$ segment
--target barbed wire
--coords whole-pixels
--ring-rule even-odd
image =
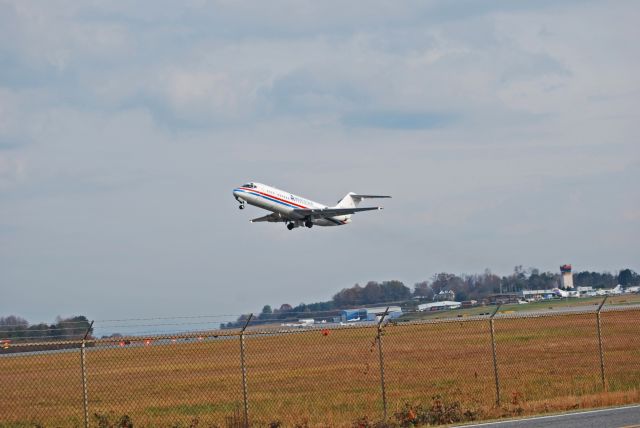
[[[114,325],[116,326],[97,326],[91,327],[93,331],[102,329],[107,328],[118,328],[122,329],[142,327],[159,327],[174,326],[193,325],[197,325],[220,324],[217,322],[195,322],[193,323],[168,323],[146,324]],[[46,332],[58,330],[63,331],[68,331],[62,327],[61,329],[33,329],[11,330],[0,330],[0,333],[24,333],[26,334],[34,332]],[[82,333],[79,332],[78,334],[84,334],[86,330],[83,330]]]
[[[57,339],[74,338],[79,338],[81,339],[84,335],[84,333],[80,334],[76,334],[58,335],[45,335],[33,336],[11,337],[0,337],[0,341],[10,341],[12,342],[29,340],[34,341],[41,339],[54,339],[59,338]]]
[[[204,315],[182,316],[162,316],[142,318],[134,318],[116,319],[96,320],[95,322],[101,323],[110,322],[118,322],[141,321],[163,320],[174,319],[187,319],[210,318],[220,318],[239,317],[244,314],[215,314],[213,315]]]
[[[180,330],[172,332],[153,330],[140,330],[114,335],[105,335],[100,338],[90,335],[90,340],[94,342],[128,340],[136,341],[155,338],[166,339],[197,338],[200,334],[204,337],[219,336],[236,336],[237,327],[231,328],[215,328],[207,330]],[[308,325],[300,324],[286,327],[302,327],[293,329],[280,329],[284,323],[275,323],[271,324],[261,323],[250,326],[247,332],[254,334],[300,333],[308,331],[322,331],[326,329],[335,330],[345,328],[369,328],[373,327],[374,319],[368,322],[326,323],[317,323]],[[76,341],[80,343],[84,333],[73,333],[71,334],[63,334],[15,337],[8,337],[0,338],[0,344],[13,343],[17,344],[32,343],[37,346],[45,339]],[[572,311],[566,312],[511,313],[495,319],[503,319],[534,318],[560,316],[574,316],[595,313],[591,311]],[[408,320],[401,323],[405,325],[436,324],[453,322],[476,321],[483,319],[482,313],[478,315],[461,318],[455,317],[441,319],[433,318]],[[635,310],[640,309],[637,305],[631,305],[627,307],[620,307],[610,308],[614,311]],[[394,325],[396,320],[389,320],[390,325]],[[189,325],[189,323],[177,323],[181,325]],[[138,325],[155,327],[158,325]]]
[[[203,321],[199,322],[154,323],[150,324],[114,324],[106,325],[94,324],[92,331],[100,330],[108,328],[111,329],[125,329],[143,327],[166,327],[175,326],[221,324],[219,321]],[[277,323],[284,323],[299,322],[301,318],[293,315],[296,314],[303,314],[312,317],[317,317],[317,312],[291,313],[288,312],[286,317],[273,316],[269,317],[263,317],[259,316],[254,318],[252,324]],[[28,328],[16,329],[1,329],[0,333],[24,333],[26,334],[36,332],[65,331],[69,330],[62,326],[54,326],[54,327],[39,329]],[[193,319],[204,318],[200,316],[196,317],[165,317],[147,318],[129,319],[132,320],[146,320]],[[401,314],[406,315],[442,313],[447,313],[444,311],[433,311],[403,310]],[[339,312],[346,311],[341,309],[338,313],[334,313],[332,318],[341,318]],[[232,325],[244,320],[240,319],[235,321],[229,321]],[[341,322],[342,318],[340,321],[330,321],[327,323]],[[82,322],[83,325],[88,326],[88,322]],[[82,333],[78,332],[80,334],[84,333],[84,329]],[[323,323],[316,323],[320,325]]]
[[[197,326],[219,324],[221,329],[225,324],[232,326],[239,322],[243,322],[247,314],[223,314],[219,315],[167,316],[96,320],[91,331],[122,329],[129,329],[143,327]],[[328,320],[328,324],[342,321],[341,314],[345,311],[355,311],[359,309],[371,309],[371,305],[357,308],[337,309],[318,311],[296,311],[266,314],[262,313],[255,317],[252,324],[256,325],[272,323],[293,323],[298,322],[305,317],[324,318]],[[48,324],[44,323],[35,324],[30,327],[13,328],[9,326],[2,326],[0,334],[4,335],[11,334],[24,334],[34,338],[41,337],[73,337],[77,335],[82,335],[85,331],[69,334],[56,334],[41,336],[31,336],[31,333],[48,332],[66,332],[70,329],[79,329],[72,326],[88,326],[88,321],[62,321],[61,324],[53,324],[45,328],[32,328]],[[136,323],[127,324],[128,322],[143,321],[189,320],[230,318],[235,316],[236,320],[230,320],[226,323],[222,321],[198,321],[178,322]],[[402,312],[403,316],[419,314],[447,314],[447,311],[424,311],[404,308]],[[602,310],[618,310],[616,305],[605,305]],[[590,307],[592,303],[586,303],[582,305],[577,305],[572,307]],[[385,304],[379,304],[373,307],[389,306],[392,302]],[[549,313],[545,310],[540,310],[539,314]],[[523,316],[536,316],[530,312]],[[474,316],[482,316],[482,314],[474,314]],[[549,305],[555,302],[549,300]],[[315,323],[314,325],[320,325],[324,323]],[[3,339],[12,339],[10,336]],[[513,316],[519,316],[516,312]]]

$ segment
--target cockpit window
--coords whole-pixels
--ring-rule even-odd
[[[256,188],[256,185],[253,183],[248,183],[246,184],[245,184],[241,187],[250,188]]]

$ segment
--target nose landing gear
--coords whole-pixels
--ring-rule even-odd
[[[235,199],[239,202],[239,209],[241,209],[241,210],[245,208],[245,201],[239,198],[238,197],[238,196],[234,194]]]

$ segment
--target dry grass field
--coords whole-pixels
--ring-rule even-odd
[[[501,406],[496,406],[492,352],[488,320],[470,320],[386,326],[382,339],[389,416],[394,420],[394,413],[432,406],[436,399],[447,405],[455,405],[470,418],[487,418],[639,401],[640,373],[640,310],[603,312],[602,321],[607,392],[602,389],[595,314],[576,314],[523,318],[495,319]],[[126,414],[136,427],[234,426],[242,414],[242,386],[239,338],[232,337],[146,345],[139,343],[123,347],[100,341],[86,352],[89,406],[92,426],[99,426],[100,417],[114,421]],[[247,334],[246,355],[250,420],[254,426],[266,426],[278,420],[284,426],[350,426],[365,415],[371,422],[382,418],[382,407],[376,331],[374,327],[315,330],[281,334]],[[82,389],[79,350],[46,354],[0,356],[0,427],[42,426],[46,427],[83,426]]]

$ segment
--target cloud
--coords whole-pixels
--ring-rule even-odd
[[[279,115],[302,116],[310,114],[321,114],[332,116],[337,112],[352,108],[364,102],[368,98],[367,88],[363,87],[347,70],[343,72],[328,70],[309,70],[308,65],[303,69],[299,69],[275,78],[273,83],[263,88],[259,93],[263,105],[264,112],[270,115]]]
[[[310,1],[240,2],[195,0],[181,3],[0,2],[0,230],[9,230],[0,246],[0,267],[9,292],[0,309],[48,320],[71,305],[98,318],[165,313],[211,313],[210,301],[225,301],[230,312],[260,309],[261,305],[329,298],[333,291],[358,281],[395,276],[410,283],[440,271],[507,271],[521,263],[556,269],[560,258],[595,270],[637,263],[637,185],[640,53],[638,49],[637,3],[561,2],[450,1],[404,2],[316,2]],[[359,215],[350,227],[289,232],[275,225],[247,225],[247,220],[259,210],[239,212],[229,190],[249,179],[273,184],[328,204],[350,191],[393,194],[381,213]],[[290,261],[286,273],[268,274],[284,260]],[[34,304],[31,295],[41,295],[46,303]],[[318,258],[334,269],[318,267]],[[254,269],[243,267],[250,258]]]
[[[345,126],[356,127],[415,130],[441,128],[451,124],[457,120],[453,115],[445,113],[423,113],[407,112],[380,111],[376,112],[360,112],[349,114],[343,117],[342,122]]]
[[[227,121],[232,121],[245,114],[247,109],[246,105],[249,101],[250,95],[247,90],[246,83],[239,79],[233,78],[226,72],[195,70],[171,69],[163,72],[159,75],[152,90],[163,93],[164,99],[177,117],[198,122],[208,121],[214,123],[223,123]]]
[[[4,77],[15,83],[42,85],[45,81],[56,82],[57,97],[96,108],[144,107],[155,113],[158,119],[176,127],[219,126],[228,123],[243,123],[280,116],[323,115],[328,119],[344,116],[343,122],[363,122],[350,117],[363,103],[375,105],[375,110],[401,112],[450,111],[455,113],[500,108],[492,77],[498,70],[506,80],[525,75],[538,75],[557,65],[549,55],[526,51],[513,44],[507,49],[499,50],[500,39],[493,32],[492,10],[505,10],[503,4],[464,8],[465,13],[457,13],[442,2],[401,6],[377,1],[367,13],[359,6],[342,7],[339,16],[328,6],[283,2],[251,8],[252,13],[246,13],[246,7],[223,2],[209,4],[189,3],[177,15],[156,8],[72,5],[62,7],[15,4],[6,8],[17,37],[15,42],[2,46],[9,54]],[[454,96],[448,88],[458,88],[466,97]],[[353,27],[351,17],[357,16],[361,26]],[[451,66],[457,68],[457,73],[450,73]]]
[[[20,159],[14,158],[0,154],[0,191],[14,186],[23,178],[25,173],[24,162]]]

